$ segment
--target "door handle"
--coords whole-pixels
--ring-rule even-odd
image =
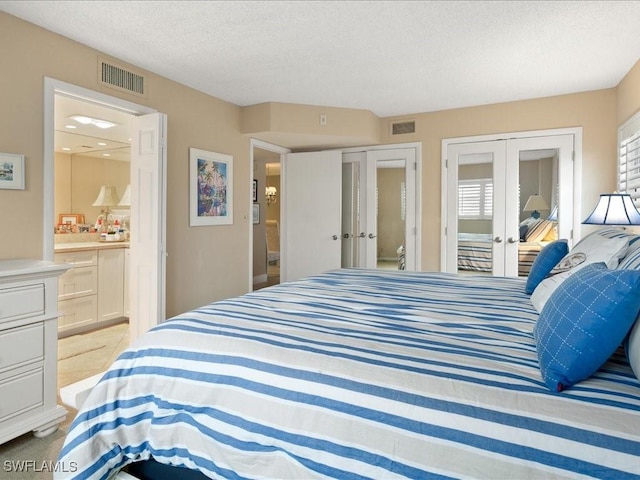
[[[367,236],[371,239],[372,239],[376,237],[377,236],[371,233]]]
[[[500,243],[502,242],[502,238],[498,236],[497,235],[494,239],[495,244],[496,243]]]
[[[339,236],[338,238],[338,235],[334,235],[336,234],[332,235],[332,240],[338,240]]]
[[[513,237],[509,237],[508,239],[508,243],[512,244],[517,243],[518,243],[519,240],[514,239]]]
[[[365,238],[366,235],[365,232],[361,232],[359,235],[360,238]]]
[[[349,233],[344,233],[343,235],[343,239],[348,239],[352,237],[353,235]]]

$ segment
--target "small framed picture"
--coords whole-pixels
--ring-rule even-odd
[[[83,214],[60,214],[58,223],[62,225],[79,225],[85,223],[84,216]]]
[[[253,224],[259,224],[260,222],[260,204],[256,203],[257,204],[253,204],[252,216]]]
[[[13,189],[24,190],[25,186],[24,155],[11,154],[5,153],[0,153],[0,189]]]
[[[258,181],[259,180],[255,179],[253,181],[253,197],[252,195],[253,202],[257,202],[257,195]]]

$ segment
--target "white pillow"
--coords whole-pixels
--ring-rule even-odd
[[[628,359],[634,373],[639,380],[640,378],[640,321],[636,320],[634,327],[632,328],[628,338],[628,343],[626,343],[626,351]]]
[[[559,285],[570,276],[581,268],[589,264],[601,262],[605,263],[609,269],[616,268],[620,260],[625,254],[628,247],[628,238],[607,238],[599,236],[594,236],[587,241],[578,243],[552,270],[547,278],[538,284],[531,296],[531,302],[538,312],[541,312],[547,300]]]

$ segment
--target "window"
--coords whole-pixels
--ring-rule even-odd
[[[458,196],[458,214],[459,218],[472,219],[491,219],[493,207],[493,190],[492,179],[474,179],[472,180],[463,180],[459,181]]]
[[[636,206],[640,206],[640,111],[618,129],[618,135],[619,150],[618,159],[618,176],[617,189],[619,193],[629,193],[633,199]]]

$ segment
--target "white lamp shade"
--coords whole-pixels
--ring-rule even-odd
[[[558,208],[556,204],[552,210],[547,220],[555,222],[559,221],[558,220]]]
[[[544,199],[541,195],[537,194],[535,195],[531,195],[527,201],[523,210],[524,211],[532,211],[549,210],[549,207]]]
[[[119,206],[129,207],[131,203],[130,200],[130,185],[128,184],[122,197],[118,205]]]
[[[617,194],[601,194],[598,203],[591,214],[581,223],[585,224],[606,225],[640,225],[640,213],[635,206],[631,197],[629,194]]]
[[[92,206],[101,207],[109,207],[117,205],[119,201],[119,198],[115,187],[110,185],[102,185],[98,196]]]

